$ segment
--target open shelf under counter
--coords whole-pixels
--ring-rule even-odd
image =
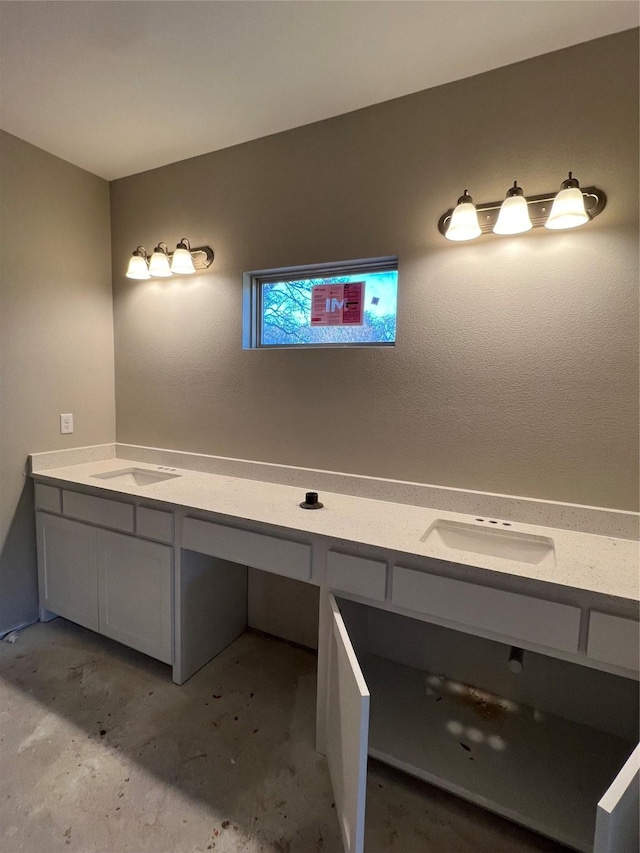
[[[554,715],[541,713],[529,706],[511,702],[376,655],[357,656],[371,694],[369,755],[585,853],[593,849],[597,804],[636,745],[631,741]]]

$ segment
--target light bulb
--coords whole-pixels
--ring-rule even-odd
[[[136,250],[131,256],[125,276],[131,279],[142,280],[149,279],[150,275],[146,258],[146,250],[140,246]]]
[[[502,203],[496,223],[493,229],[494,233],[502,235],[510,235],[527,232],[533,227],[530,219],[527,201],[523,194],[522,190],[514,181],[514,186],[508,190],[505,200]]]
[[[171,267],[171,272],[183,275],[194,274],[196,271],[193,262],[193,258],[191,254],[189,241],[184,237],[177,246],[172,258]]]
[[[572,177],[573,173],[569,172],[569,178],[562,183],[561,188],[554,200],[550,214],[545,224],[545,228],[556,230],[573,228],[588,222],[590,218],[586,211],[583,194],[579,187],[578,181]]]
[[[168,257],[166,244],[160,243],[154,250],[149,265],[149,272],[151,277],[170,277],[172,274]]]
[[[476,209],[472,199],[467,190],[465,190],[463,195],[459,199],[456,207],[453,212],[445,235],[447,239],[455,241],[464,241],[473,239],[477,237],[481,234],[481,230],[478,221]]]

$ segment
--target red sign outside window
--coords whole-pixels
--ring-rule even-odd
[[[317,285],[312,288],[311,326],[326,326],[363,325],[363,310],[365,283],[364,281],[341,284]]]

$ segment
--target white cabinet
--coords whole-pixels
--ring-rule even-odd
[[[59,488],[36,482],[34,490],[35,507],[58,514],[61,514],[61,491]]]
[[[40,607],[93,630],[99,631],[96,528],[40,511],[37,516],[38,560]]]
[[[171,512],[140,506],[136,508],[136,534],[142,537],[156,540],[170,544],[174,539],[174,514]]]
[[[173,553],[171,547],[99,528],[45,512],[38,511],[37,522],[40,605],[42,611],[49,611],[110,637],[166,663],[172,663],[172,611]]]
[[[374,608],[351,601],[336,600],[329,594],[325,613],[326,683],[318,686],[326,698],[324,741],[345,848],[348,853],[363,852],[366,773],[366,754],[585,853],[630,853],[638,849],[638,748],[630,759],[634,744],[627,737],[533,707],[404,663],[398,650],[394,661],[371,652],[376,643],[367,621]],[[578,667],[585,678],[577,702],[588,702],[595,675],[588,668]],[[451,630],[453,641],[472,651],[475,638]],[[638,723],[635,702],[629,702],[630,730]],[[407,660],[416,650],[406,649]]]
[[[387,578],[387,566],[386,562],[368,559],[349,554],[341,553],[330,550],[327,555],[327,585],[331,589],[354,594],[373,600],[384,601],[386,596]]]
[[[424,613],[463,626],[463,631],[477,629],[521,641],[573,653],[578,651],[581,616],[581,608],[492,588],[395,565],[393,570],[392,603],[399,607]]]
[[[591,611],[589,619],[587,653],[588,657],[607,663],[617,665],[637,674],[640,668],[640,623],[636,620],[603,613],[596,611]]]
[[[588,621],[581,607],[496,588],[387,562],[388,557],[372,548],[369,556],[343,553],[346,542],[292,541],[273,531],[244,529],[241,517],[234,526],[37,483],[36,494],[41,618],[59,614],[172,665],[174,682],[182,683],[243,631],[247,623],[247,567],[308,583],[321,584],[317,735],[319,751],[326,753],[345,852],[364,853],[366,770],[369,755],[585,853],[634,853],[638,848],[638,748],[631,754],[637,735],[637,711],[629,718],[631,680],[621,677],[638,673],[638,621],[591,610]],[[506,666],[511,643],[542,651],[521,677],[521,692],[494,669]]]
[[[182,524],[182,548],[205,554],[228,561],[303,581],[311,581],[311,561],[312,549],[310,545],[203,520],[187,517]]]
[[[71,491],[65,489],[62,493],[63,514],[79,520],[128,532],[134,532],[134,517],[135,509],[133,504]]]
[[[166,663],[172,662],[172,549],[168,546],[105,530],[99,530],[97,536],[99,627],[101,633]]]
[[[640,834],[638,801],[640,796],[640,744],[631,755],[598,804],[594,849],[594,853],[635,853],[639,848],[639,838]]]
[[[345,851],[349,853],[364,853],[364,826],[370,695],[339,609],[333,596],[329,594],[329,605],[331,617],[328,668],[326,754]]]

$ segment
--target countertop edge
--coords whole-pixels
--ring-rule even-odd
[[[539,499],[395,480],[350,473],[326,471],[285,465],[119,443],[113,443],[31,454],[29,458],[29,473],[43,475],[46,471],[96,461],[112,459],[152,466],[167,465],[196,472],[296,487],[306,490],[327,491],[351,496],[470,515],[485,514],[489,517],[563,530],[568,530],[637,541],[640,537],[640,513],[616,509],[558,502]]]
[[[621,603],[637,603],[640,593],[622,595],[615,591],[598,588],[575,577],[576,568],[565,578],[560,579],[541,576],[523,564],[492,558],[493,566],[481,564],[487,560],[451,560],[451,554],[426,553],[426,548],[416,545],[412,548],[398,531],[396,541],[383,541],[376,530],[371,537],[364,534],[356,522],[348,531],[315,529],[309,527],[310,521],[305,516],[305,527],[296,526],[290,518],[254,517],[255,513],[242,514],[224,507],[204,506],[196,500],[172,499],[170,494],[144,492],[142,487],[121,489],[87,481],[91,475],[85,469],[81,476],[78,468],[86,469],[86,465],[68,467],[77,469],[49,469],[33,472],[31,476],[37,481],[61,487],[68,486],[100,492],[104,496],[114,495],[124,500],[133,498],[136,502],[160,504],[196,517],[200,514],[224,523],[236,524],[240,522],[285,531],[296,536],[313,536],[339,542],[354,543],[364,548],[370,548],[395,554],[409,561],[428,561],[439,574],[442,570],[437,565],[464,566],[479,578],[483,576],[494,583],[501,578],[516,579],[536,585],[553,585],[559,589],[580,591]],[[611,550],[612,538],[536,526],[530,532],[536,535],[552,535],[560,542],[578,543],[594,564],[590,568],[600,577],[593,554],[598,545]],[[335,494],[336,502],[361,511],[369,509],[363,502],[374,501],[374,511],[388,512],[387,519],[395,512],[399,518],[422,510],[431,515],[458,515],[432,508],[406,506],[406,513],[398,503],[388,507],[380,500]],[[218,480],[217,486],[244,490],[248,496],[257,489],[263,491],[271,486],[282,490],[282,496],[288,500],[295,497],[293,491],[296,487],[187,471],[212,483]],[[125,460],[109,457],[101,461],[100,468],[108,470]],[[636,545],[621,538],[622,550],[627,551]],[[147,463],[137,463],[142,467],[152,470],[158,467]],[[425,517],[422,523],[427,526],[429,519]],[[615,567],[609,564],[609,572]],[[337,515],[334,520],[341,521]]]

